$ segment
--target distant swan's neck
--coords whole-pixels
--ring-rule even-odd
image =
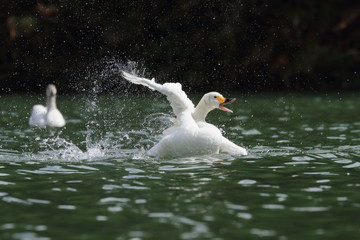
[[[47,97],[47,111],[49,111],[57,108],[56,105],[56,97],[54,96],[51,96]]]
[[[206,105],[204,100],[202,98],[196,107],[192,115],[194,119],[196,122],[201,121],[205,122],[205,119],[207,115],[207,114],[214,109]]]

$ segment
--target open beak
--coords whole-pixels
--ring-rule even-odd
[[[225,107],[224,106],[233,102],[237,99],[235,98],[231,98],[217,97],[217,98],[220,103],[218,108],[221,110],[229,112],[233,112],[233,111]]]

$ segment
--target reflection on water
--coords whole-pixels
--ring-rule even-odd
[[[299,95],[279,98],[271,95],[261,96],[238,97],[238,102],[234,104],[234,115],[215,111],[209,115],[209,121],[221,127],[225,135],[235,142],[248,148],[250,155],[240,158],[224,154],[176,159],[157,159],[146,155],[146,150],[156,143],[163,129],[169,126],[170,112],[165,99],[157,99],[158,103],[149,103],[147,98],[139,96],[127,96],[126,101],[118,96],[99,96],[90,104],[85,97],[79,106],[72,104],[75,98],[70,96],[59,98],[59,106],[68,122],[65,129],[33,129],[26,126],[30,107],[38,99],[28,96],[1,96],[3,103],[0,110],[0,207],[2,214],[0,221],[0,239],[69,239],[136,239],[319,239],[356,238],[360,232],[357,221],[360,204],[359,184],[360,150],[360,103],[357,98],[349,94],[339,100],[337,95],[324,97]]]

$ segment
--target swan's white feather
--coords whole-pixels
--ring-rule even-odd
[[[176,116],[179,117],[179,114],[185,111],[190,111],[191,113],[194,109],[194,105],[191,100],[187,97],[186,93],[182,89],[181,83],[170,83],[160,84],[156,83],[154,78],[151,80],[145,78],[141,78],[130,74],[123,71],[122,73],[125,79],[135,84],[139,84],[147,87],[153,90],[155,90],[167,96],[167,98]]]
[[[65,121],[62,114],[61,113],[58,109],[53,109],[49,111],[46,116],[46,125],[50,127],[61,127],[65,126]]]
[[[33,106],[31,115],[29,119],[29,125],[33,126],[42,127],[46,127],[46,123],[45,118],[47,111],[46,107],[42,105],[38,104]]]
[[[196,108],[183,90],[180,83],[169,83],[159,84],[152,80],[135,76],[125,72],[122,72],[124,78],[133,83],[142,85],[166,95],[169,102],[177,118],[173,120],[174,125],[163,132],[163,138],[147,152],[151,155],[161,157],[179,157],[208,154],[216,154],[220,152],[224,152],[232,154],[243,155],[247,154],[246,149],[238,146],[222,136],[221,131],[215,126],[209,123],[205,122],[205,118],[208,112],[219,107],[219,102],[216,103],[216,96],[220,96],[223,98],[220,93],[212,92],[204,95]]]
[[[55,85],[51,84],[49,84],[46,91],[47,99],[47,105],[46,107],[42,105],[35,105],[33,106],[31,115],[29,119],[29,125],[31,126],[40,127],[42,128],[47,126],[52,127],[63,127],[66,123],[64,118],[60,111],[57,109],[56,104],[56,98],[55,100],[57,90],[56,89]]]
[[[246,149],[237,145],[226,138],[224,137],[222,137],[222,142],[220,148],[220,152],[227,153],[229,153],[239,155],[247,155],[247,153]]]

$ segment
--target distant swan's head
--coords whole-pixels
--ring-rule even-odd
[[[233,98],[227,98],[223,97],[220,93],[216,92],[209,92],[203,96],[203,99],[206,105],[213,109],[217,108],[224,111],[231,112],[233,111],[225,107],[224,106],[233,102],[237,99]]]
[[[57,92],[57,90],[54,84],[49,84],[47,87],[46,92],[46,96],[48,97],[52,97],[56,96]]]

